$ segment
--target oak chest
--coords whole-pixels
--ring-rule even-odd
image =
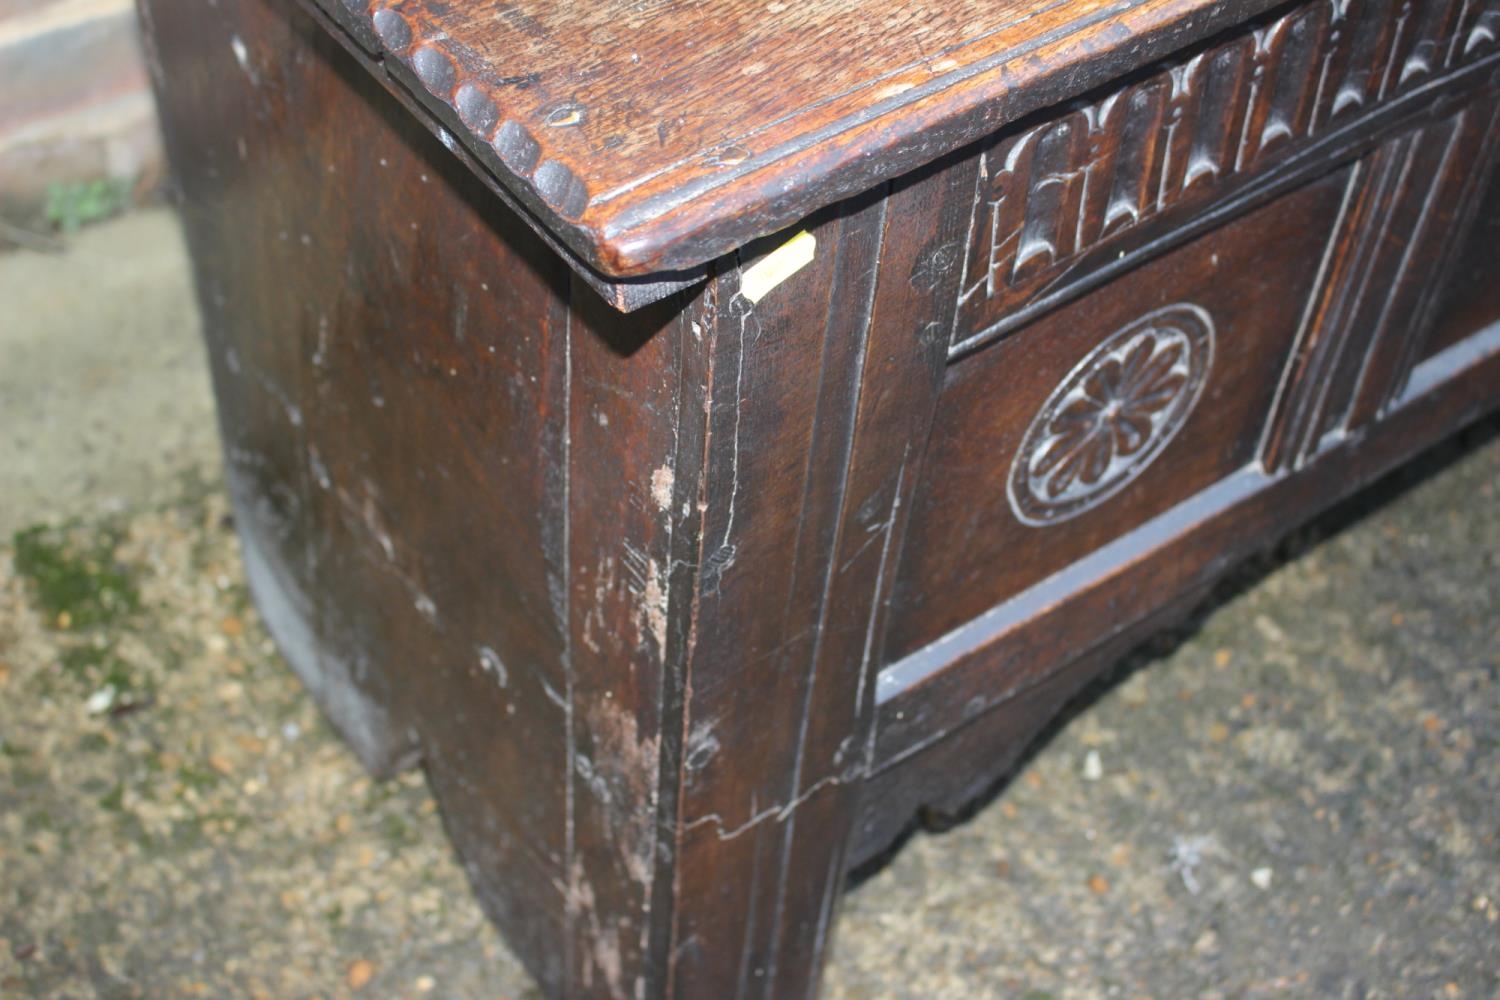
[[[231,486],[252,590],[285,656],[364,763],[381,775],[422,762],[480,900],[550,996],[692,997],[812,995],[847,871],[890,846],[920,815],[956,811],[1004,772],[1076,689],[1195,601],[1234,562],[1500,401],[1500,0],[959,0],[941,5],[838,0],[817,4],[516,0],[140,0],[204,312]]]

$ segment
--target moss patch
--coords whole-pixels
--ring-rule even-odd
[[[83,182],[56,182],[48,186],[45,210],[48,221],[59,230],[71,233],[88,224],[105,220],[120,214],[132,205],[134,182],[124,179],[97,179]]]
[[[26,580],[33,597],[52,625],[58,628],[82,628],[109,623],[140,609],[139,592],[130,571],[116,561],[113,554],[118,538],[107,530],[82,547],[61,529],[43,525],[24,529],[14,534],[14,564],[17,574]]]

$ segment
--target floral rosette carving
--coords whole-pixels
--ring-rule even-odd
[[[1214,328],[1210,314],[1195,305],[1179,304],[1154,312],[1107,338],[1073,368],[1034,417],[1013,462],[1008,484],[1009,499],[1016,515],[1024,524],[1043,526],[1068,520],[1108,500],[1144,472],[1179,431],[1198,402],[1213,360]]]

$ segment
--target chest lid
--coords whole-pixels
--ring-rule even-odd
[[[707,262],[843,198],[927,164],[1039,108],[1057,103],[1273,7],[1277,0],[949,0],[941,4],[885,0],[302,0],[317,7],[362,51],[371,69],[388,74],[435,118],[430,123],[521,203],[554,241],[573,253],[621,309],[644,304],[692,279]]]

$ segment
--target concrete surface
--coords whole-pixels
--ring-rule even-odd
[[[185,252],[174,217],[161,210],[129,216],[69,237],[65,255],[0,251],[0,511],[0,538],[33,521],[119,511],[161,499],[163,486],[185,470],[213,470],[218,462],[214,410],[203,353],[196,337],[197,316]]]
[[[210,407],[181,251],[168,218],[136,216],[84,234],[66,257],[0,256],[0,671],[0,995],[60,997],[530,997],[533,987],[474,906],[419,777],[375,786],[330,734],[271,647],[247,598],[216,463]],[[848,896],[826,985],[831,998],[1299,997],[1492,998],[1500,992],[1500,426],[1492,421],[1301,534],[1289,553],[1243,571],[1197,624],[1095,691],[975,819],[941,836],[920,835]]]

